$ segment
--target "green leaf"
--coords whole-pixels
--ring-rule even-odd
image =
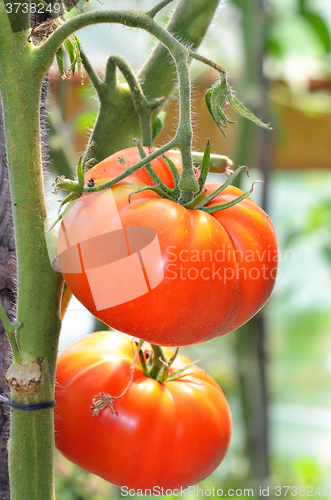
[[[61,75],[61,77],[65,76],[64,63],[64,52],[62,46],[61,46],[56,54],[56,57],[60,75]]]
[[[77,69],[82,73],[81,69],[80,50],[80,43],[76,35],[72,34],[69,38],[73,48],[74,56],[71,67],[73,73],[73,75],[77,64]]]
[[[269,125],[271,124],[266,124],[256,117],[253,112],[246,107],[236,96],[233,90],[231,88],[230,91],[228,95],[228,101],[232,108],[239,114],[243,117],[251,121],[257,125],[263,128],[267,129],[271,129],[273,128]]]
[[[71,70],[74,75],[76,68],[77,67],[78,72],[82,82],[83,80],[82,63],[80,53],[81,49],[79,40],[76,35],[73,34],[67,38],[62,46],[66,48],[69,58],[70,62],[70,66],[69,71]]]
[[[224,127],[226,126],[226,122],[224,120],[222,115],[224,115],[223,111],[221,109],[221,116],[219,116],[217,104],[216,99],[219,92],[217,88],[213,87],[206,92],[205,97],[205,102],[208,109],[215,122],[218,126],[225,137],[226,137],[226,135],[224,131]]]
[[[313,29],[323,45],[326,52],[330,54],[331,48],[331,35],[328,27],[326,23],[323,18],[316,14],[311,12],[304,12],[304,16],[310,24]]]
[[[74,75],[75,59],[75,55],[74,46],[71,40],[71,37],[69,37],[69,38],[65,40],[65,44],[69,57],[71,65],[70,68]]]

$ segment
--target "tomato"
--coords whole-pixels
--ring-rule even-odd
[[[123,397],[114,401],[114,415],[109,407],[104,408],[96,417],[92,415],[91,407],[92,399],[101,392],[115,396],[121,395],[128,385],[133,357],[133,350],[130,338],[114,332],[107,331],[94,333],[82,338],[59,355],[56,378],[55,437],[57,447],[67,458],[83,468],[115,484],[137,490],[156,487],[173,489],[195,484],[211,474],[224,458],[228,447],[231,431],[231,415],[225,398],[218,384],[196,365],[187,370],[190,374],[182,378],[161,384],[155,380],[144,375],[140,365],[136,364],[132,383]],[[191,361],[178,355],[168,373],[172,373],[182,368]],[[164,349],[168,357],[173,353],[168,349]]]
[[[274,286],[277,267],[277,243],[274,229],[268,215],[248,197],[230,208],[209,214],[201,210],[186,208],[168,199],[160,198],[154,191],[143,191],[133,194],[129,203],[129,194],[153,182],[144,168],[107,190],[84,195],[64,217],[59,241],[66,242],[64,248],[59,244],[59,256],[64,277],[73,294],[100,320],[116,329],[158,345],[178,346],[198,343],[232,331],[248,321],[266,302]],[[137,148],[129,148],[109,157],[87,172],[86,181],[92,179],[98,185],[122,173],[125,167],[118,161],[118,157],[124,157],[127,167],[141,160]],[[161,157],[151,162],[154,169],[163,181],[171,188],[174,182],[168,166]],[[243,193],[229,185],[208,206],[229,202]],[[205,184],[209,194],[220,184]]]

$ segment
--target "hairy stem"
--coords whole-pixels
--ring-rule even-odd
[[[53,400],[56,356],[60,325],[59,308],[62,283],[61,275],[53,271],[49,262],[44,233],[44,221],[46,217],[41,156],[40,125],[40,94],[44,72],[34,66],[33,61],[34,50],[27,40],[27,31],[13,33],[7,17],[3,10],[3,2],[0,6],[0,77],[10,184],[13,209],[13,217],[17,256],[17,316],[22,325],[15,334],[22,358],[28,362],[39,361],[41,368],[40,388],[35,392],[20,395],[13,393],[12,398],[19,403],[35,403]],[[53,410],[46,409],[28,413],[13,408],[11,419],[11,433],[9,455],[11,490],[12,498],[16,500],[31,499],[49,500],[54,498],[53,466],[54,468]]]

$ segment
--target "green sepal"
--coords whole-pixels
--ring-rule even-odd
[[[257,181],[254,181],[250,190],[244,193],[240,196],[230,201],[230,202],[219,205],[215,205],[211,207],[206,207],[202,208],[202,210],[210,214],[219,211],[229,208],[233,206],[248,197],[252,193],[253,189],[255,183],[259,183],[263,181],[255,180]]]
[[[74,201],[79,198],[80,198],[80,194],[76,193],[70,193],[65,199],[61,201],[61,206],[60,204],[59,213],[62,208],[65,204],[69,203],[62,213],[58,215],[58,217],[54,223],[52,225],[47,231],[48,232],[52,230],[56,225],[59,221],[60,222],[73,205]]]
[[[205,190],[197,195],[195,198],[188,203],[184,205],[185,208],[190,209],[197,209],[201,204],[206,197],[207,195],[207,190]]]
[[[81,188],[78,183],[74,182],[66,181],[68,182],[60,182],[56,184],[56,187],[63,189],[68,191],[75,192],[81,191]]]
[[[81,51],[81,47],[80,42],[78,38],[75,34],[71,35],[71,36],[74,42],[76,56],[76,60],[77,70],[81,80],[81,83],[83,83],[83,73],[82,68]]]
[[[70,62],[70,68],[73,74],[74,74],[75,68],[75,52],[71,37],[70,37],[64,41],[67,50]]]
[[[160,197],[176,202],[176,200],[171,196],[166,193],[160,188],[153,186],[144,186],[136,190],[131,193],[130,194],[128,198],[129,203],[131,202],[131,198],[133,195],[143,191],[150,190],[154,192],[160,196]]]
[[[194,372],[190,372],[185,374],[186,370],[197,364],[197,363],[201,361],[201,360],[198,359],[187,365],[181,369],[175,372],[170,374],[167,379],[167,382],[176,380],[179,378],[180,378],[194,374]]]
[[[228,178],[219,188],[209,195],[204,198],[202,202],[198,205],[197,204],[196,209],[204,209],[203,207],[209,203],[228,186],[229,186],[238,175],[245,168],[248,176],[248,170],[246,166],[240,166],[236,171],[231,174]]]
[[[168,367],[168,368],[172,365],[175,360],[177,356],[179,351],[179,347],[177,347],[173,355],[169,358],[167,363]]]
[[[78,182],[79,186],[84,187],[85,183],[84,171],[83,164],[83,155],[78,159],[77,172]]]
[[[204,153],[201,166],[201,170],[200,175],[198,180],[199,186],[199,193],[201,193],[205,184],[209,170],[210,163],[211,147],[209,139],[208,138]]]

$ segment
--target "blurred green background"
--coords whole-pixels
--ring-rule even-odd
[[[248,164],[251,179],[262,178],[265,184],[256,187],[252,197],[268,211],[278,234],[280,254],[279,274],[275,289],[267,305],[249,325],[238,332],[199,345],[182,348],[181,352],[192,359],[202,358],[201,365],[222,387],[230,405],[233,417],[233,435],[228,454],[219,468],[201,484],[201,488],[243,489],[253,488],[257,499],[259,485],[270,486],[270,497],[274,497],[275,486],[313,486],[313,497],[331,498],[331,26],[331,5],[329,0],[230,0],[220,3],[216,16],[199,51],[227,68],[233,85],[244,102],[273,126],[273,132],[260,131],[253,125],[241,121],[228,127],[226,140],[222,137],[203,106],[203,93],[216,76],[194,61],[191,68],[194,81],[195,133],[195,148],[201,150],[207,137],[211,138],[213,152],[227,154],[236,164]],[[53,165],[49,181],[57,174],[68,174],[85,146],[89,131],[96,117],[98,106],[94,91],[87,80],[82,87],[77,77],[60,81],[54,67],[49,98],[49,140]],[[102,74],[108,56],[120,52],[136,69],[144,62],[155,42],[144,33],[112,26],[97,26],[79,31],[82,47],[98,72]],[[118,488],[78,468],[58,455],[57,498],[65,500],[104,500],[121,496]],[[95,329],[94,318],[73,298],[64,320],[60,343],[60,352],[77,339]],[[85,9],[126,8],[146,9],[155,3],[147,0],[123,1],[104,0],[102,5],[93,0]],[[175,123],[176,98],[169,104],[165,130],[157,140],[161,143],[172,135]],[[172,10],[170,5],[158,19],[165,24]],[[240,187],[247,188],[251,181],[242,179]],[[296,496],[293,488],[286,496]],[[212,174],[220,181],[223,174]]]

